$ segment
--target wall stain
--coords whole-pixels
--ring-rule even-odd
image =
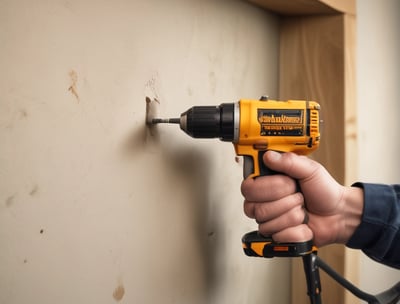
[[[19,115],[20,119],[22,119],[27,118],[28,114],[26,110],[24,109],[20,109],[19,111]]]
[[[10,196],[5,200],[5,206],[9,208],[10,207],[11,207],[14,202],[15,196],[15,194]]]
[[[210,88],[212,95],[215,95],[217,86],[217,78],[215,72],[211,71],[208,76],[209,76],[209,82]]]
[[[77,86],[78,76],[76,71],[74,70],[70,70],[69,75],[71,83],[70,87],[68,89],[71,93],[76,99],[79,104],[80,99],[78,94],[77,91]]]
[[[124,296],[125,292],[124,286],[121,284],[119,284],[114,290],[114,291],[112,295],[114,299],[118,302],[121,300],[122,300],[123,296]]]
[[[158,76],[156,73],[151,79],[147,81],[145,85],[145,89],[146,95],[149,95],[154,97],[154,99],[160,100],[157,87],[157,82]]]
[[[192,88],[191,87],[187,87],[187,93],[189,96],[193,96],[194,92]]]
[[[36,195],[39,189],[38,185],[34,185],[30,192],[29,193],[30,196],[32,196]]]

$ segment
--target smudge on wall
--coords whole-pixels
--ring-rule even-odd
[[[78,102],[80,101],[79,96],[77,90],[78,75],[76,71],[72,69],[68,73],[70,81],[70,85],[68,89],[71,93],[76,99],[77,103]]]
[[[124,296],[125,292],[125,289],[123,285],[121,284],[119,284],[114,290],[112,295],[114,299],[114,300],[118,302],[121,301]]]

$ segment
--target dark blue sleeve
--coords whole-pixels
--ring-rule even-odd
[[[392,185],[357,183],[352,186],[363,188],[364,192],[364,208],[361,223],[351,238],[346,245],[351,248],[360,249],[368,256],[376,261],[389,266],[400,269],[400,185]]]

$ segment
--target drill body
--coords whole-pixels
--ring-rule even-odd
[[[237,155],[244,156],[244,167],[243,174],[245,178],[271,174],[269,170],[263,165],[262,156],[266,150],[272,150],[283,152],[292,152],[303,155],[308,154],[318,148],[320,140],[319,117],[320,106],[317,102],[300,100],[279,101],[263,99],[259,100],[249,100],[243,99],[235,103],[224,103],[218,106],[195,106],[184,112],[176,122],[180,124],[181,129],[189,135],[195,138],[219,138],[223,141],[228,141],[233,143]]]
[[[265,166],[263,162],[263,155],[268,149],[280,152],[292,152],[303,155],[308,154],[318,148],[320,141],[320,122],[319,113],[320,107],[318,103],[314,101],[294,100],[282,101],[270,100],[263,97],[259,100],[252,100],[242,99],[235,103],[224,103],[217,106],[195,106],[182,113],[179,118],[165,119],[153,119],[151,123],[174,123],[179,124],[181,129],[190,136],[196,138],[216,138],[233,143],[236,154],[244,157],[244,165],[243,172],[244,178],[255,178],[259,176],[277,174]],[[277,243],[269,236],[264,236],[255,231],[244,235],[242,239],[243,248],[246,255],[261,257],[284,257],[305,256],[317,250],[311,241],[297,243]]]

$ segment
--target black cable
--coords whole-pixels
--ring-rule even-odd
[[[316,263],[316,259],[317,255],[313,253],[306,255],[302,257],[303,261],[303,265],[306,277],[307,289],[307,293],[310,300],[310,304],[322,304],[321,293],[321,286],[318,266]]]
[[[344,278],[340,275],[321,259],[317,256],[315,254],[315,262],[316,266],[321,268],[323,270],[331,277],[337,282],[348,290],[352,293],[357,297],[361,299],[366,301],[371,304],[378,304],[380,303],[376,297],[361,290],[355,286],[350,282]]]

